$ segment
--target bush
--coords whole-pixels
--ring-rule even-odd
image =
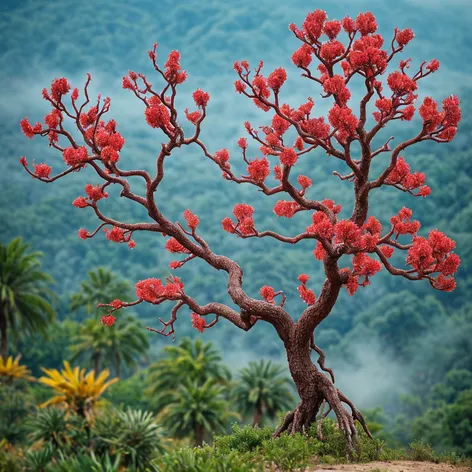
[[[255,428],[249,425],[242,427],[235,423],[232,426],[232,434],[224,436],[216,436],[213,441],[214,446],[220,453],[227,454],[234,450],[242,453],[251,452],[262,446],[263,441],[270,439],[272,435],[272,429],[268,427],[262,428]]]
[[[293,435],[283,435],[278,438],[266,440],[262,445],[264,456],[266,460],[273,463],[282,471],[290,472],[300,468],[305,468],[311,461],[313,456],[319,449],[320,442],[297,433]]]
[[[409,455],[410,460],[423,461],[428,461],[432,462],[437,461],[436,456],[431,446],[432,445],[427,444],[422,441],[415,441],[410,444]]]

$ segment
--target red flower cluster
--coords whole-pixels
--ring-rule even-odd
[[[275,291],[272,287],[265,285],[259,290],[261,295],[264,300],[270,303],[274,303]]]
[[[189,210],[187,208],[184,212],[184,217],[186,220],[188,225],[192,230],[196,229],[200,221],[198,217]]]
[[[385,181],[386,184],[393,185],[398,185],[407,190],[419,189],[419,193],[416,195],[420,195],[424,197],[428,196],[431,192],[430,188],[424,184],[425,180],[425,174],[422,172],[417,172],[411,173],[409,164],[405,162],[404,157],[399,157],[394,168],[390,173]]]
[[[388,57],[387,52],[381,49],[384,42],[383,38],[379,35],[374,35],[372,36],[364,36],[354,42],[352,50],[349,55],[350,67],[348,62],[342,64],[345,74],[350,73],[351,66],[355,70],[360,69],[364,70],[369,77],[376,73],[381,73],[386,69],[388,62]]]
[[[109,315],[102,316],[101,319],[101,323],[106,326],[110,327],[114,325],[116,320],[116,318],[111,314],[107,314]]]
[[[63,153],[63,157],[66,164],[70,166],[82,165],[86,163],[88,159],[88,154],[86,146],[82,146],[77,148],[71,147],[64,149]]]
[[[210,97],[210,95],[206,92],[205,92],[200,89],[198,89],[193,92],[193,98],[196,105],[197,106],[206,107],[209,101]]]
[[[333,62],[337,58],[343,55],[345,51],[344,45],[340,42],[336,40],[332,40],[322,44],[319,53],[320,57],[329,63]]]
[[[196,124],[201,117],[202,116],[200,111],[196,111],[189,113],[188,109],[189,108],[185,109],[185,113],[186,117],[191,123]]]
[[[203,332],[205,328],[206,324],[205,319],[197,314],[196,313],[192,313],[191,315],[192,321],[192,326],[200,332]]]
[[[62,121],[62,114],[58,109],[54,108],[53,108],[51,112],[46,115],[44,120],[46,125],[50,128],[54,129],[55,128],[59,125],[60,121]]]
[[[172,282],[168,282],[165,287],[160,279],[151,278],[139,281],[135,285],[137,297],[150,303],[157,303],[163,299],[175,299],[175,297],[179,295],[184,286],[178,277],[174,277]]]
[[[333,94],[342,105],[345,105],[352,95],[346,86],[344,78],[339,75],[335,75],[331,78],[327,78],[323,81],[323,85],[324,91],[328,94]]]
[[[396,31],[396,33],[395,38],[399,46],[402,47],[406,46],[414,37],[414,34],[412,30],[408,28],[405,28],[407,29]]]
[[[126,241],[125,231],[118,227],[114,226],[110,231],[108,228],[104,228],[104,231],[107,239],[113,242],[122,243]]]
[[[323,140],[327,139],[330,133],[330,125],[326,123],[324,117],[314,118],[305,120],[301,124],[302,129],[313,137],[318,139]]]
[[[53,100],[57,101],[57,102],[61,100],[62,96],[68,93],[70,89],[70,85],[66,78],[62,77],[63,78],[58,78],[54,79],[51,85],[51,95]],[[45,88],[43,91],[43,97],[48,96],[47,90]]]
[[[291,58],[294,65],[301,68],[307,68],[310,64],[312,60],[313,49],[309,44],[304,44],[292,54]]]
[[[256,159],[250,162],[248,166],[248,173],[251,178],[257,182],[262,183],[267,177],[270,173],[269,161],[265,157],[261,159]]]
[[[278,92],[288,77],[284,68],[278,68],[273,71],[269,76],[267,82],[269,87],[275,91],[273,92]]]
[[[79,196],[72,202],[73,206],[74,206],[78,208],[84,208],[88,206],[89,206],[89,204],[86,199],[82,196]]]
[[[363,36],[374,33],[377,29],[378,25],[375,17],[370,11],[365,13],[361,13],[357,16],[356,21],[356,29],[360,31],[361,35]]]
[[[390,221],[393,226],[394,231],[397,235],[408,234],[416,234],[420,228],[420,224],[418,220],[410,221],[412,216],[412,210],[404,207],[399,211],[398,215],[391,217]]]
[[[145,117],[147,122],[151,127],[156,128],[160,128],[167,129],[170,125],[170,115],[168,110],[166,106],[162,104],[160,100],[157,96],[152,96],[148,101],[149,106],[145,110]]]
[[[296,212],[300,207],[298,203],[294,201],[288,201],[278,200],[273,209],[274,212],[277,216],[289,218],[293,217]]]
[[[286,166],[293,166],[297,161],[298,157],[296,151],[292,148],[284,148],[280,154],[279,156],[280,160],[281,163]]]
[[[305,274],[301,274],[298,278],[298,279],[301,283],[301,284],[298,288],[298,290],[303,301],[308,305],[313,305],[316,301],[316,297],[313,291],[307,288],[306,284],[310,277],[309,276]]]
[[[36,177],[41,178],[49,178],[50,172],[51,174],[52,169],[49,165],[42,163],[41,164],[35,165],[34,166],[35,170],[34,173]]]
[[[108,198],[108,193],[104,192],[102,186],[98,185],[94,186],[91,184],[87,184],[85,187],[85,191],[90,199],[94,202],[95,202],[103,198]]]
[[[311,187],[313,182],[312,181],[310,178],[304,175],[299,175],[297,179],[298,182],[301,187],[305,190],[310,187]]]
[[[321,211],[317,211],[312,214],[312,220],[313,224],[307,227],[306,230],[308,233],[312,233],[319,237],[324,238],[329,240],[333,237],[334,231],[334,227],[329,219],[325,213]]]
[[[165,247],[166,250],[172,253],[179,253],[190,254],[190,251],[186,248],[174,238],[171,238],[167,240]]]
[[[30,139],[36,134],[38,134],[42,132],[42,124],[38,122],[36,124],[34,127],[30,124],[27,117],[26,117],[20,121],[20,125],[22,130],[26,137],[30,138]]]
[[[347,138],[354,135],[356,131],[358,124],[358,120],[353,114],[351,109],[347,106],[341,107],[339,105],[335,104],[329,112],[328,118],[331,125],[335,128],[337,128],[336,136],[340,142],[344,142]]]
[[[387,79],[387,83],[394,94],[401,96],[417,90],[418,87],[416,81],[415,81],[407,75],[399,71],[395,71],[390,74]]]
[[[171,83],[180,84],[184,82],[187,77],[187,73],[181,69],[180,62],[180,53],[175,50],[171,51],[165,64],[166,70],[164,74],[167,80]]]
[[[228,160],[229,162],[230,156],[229,151],[226,149],[222,149],[218,151],[216,151],[214,157],[216,162],[223,166],[224,167],[229,167]]]

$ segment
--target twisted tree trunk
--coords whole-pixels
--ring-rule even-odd
[[[334,386],[334,376],[331,370],[324,367],[324,354],[314,343],[310,342],[301,345],[293,338],[286,348],[289,369],[298,391],[300,397],[300,401],[297,407],[286,415],[282,423],[272,436],[279,437],[284,431],[289,434],[308,432],[311,424],[317,421],[317,417],[324,400],[329,406],[327,412],[322,417],[326,417],[331,410],[335,413],[339,427],[345,434],[349,453],[353,447],[353,442],[357,433],[355,425],[357,419],[370,438],[373,438],[361,414],[344,394]],[[319,371],[312,361],[310,353],[312,349],[321,354],[318,362],[322,370],[329,372],[330,377]],[[347,404],[351,411],[347,411],[343,404]]]

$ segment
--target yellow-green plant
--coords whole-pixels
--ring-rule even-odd
[[[49,369],[41,368],[48,377],[40,377],[39,382],[52,388],[58,393],[55,396],[40,405],[41,408],[51,405],[63,405],[70,411],[91,420],[98,400],[108,387],[118,381],[118,377],[107,381],[110,374],[109,370],[106,369],[96,376],[93,370],[86,374],[84,369],[76,367],[73,370],[67,361],[64,361],[64,369],[60,372],[56,369]]]
[[[0,357],[0,381],[8,383],[21,379],[30,381],[34,381],[36,379],[28,374],[32,372],[25,366],[19,364],[22,355],[18,355],[15,359],[11,356],[5,359],[2,357]]]

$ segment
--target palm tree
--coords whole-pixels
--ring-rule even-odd
[[[253,425],[261,425],[264,418],[274,419],[278,412],[289,409],[293,406],[294,399],[290,390],[291,380],[287,377],[282,377],[283,368],[268,361],[261,360],[260,362],[250,362],[248,367],[241,369],[239,382],[237,384],[234,393],[237,404],[242,412],[253,415]]]
[[[213,433],[220,433],[225,431],[228,421],[232,418],[238,419],[239,415],[230,409],[230,404],[224,398],[224,387],[213,380],[209,379],[203,384],[193,381],[187,381],[176,388],[167,392],[165,398],[167,405],[161,413],[159,418],[163,425],[170,433],[179,438],[193,436],[196,447],[202,445],[204,439],[209,437]]]
[[[82,281],[80,291],[72,295],[71,300],[71,310],[74,311],[85,307],[87,314],[92,314],[97,312],[96,304],[101,303],[105,303],[117,299],[128,301],[131,296],[131,285],[126,281],[120,280],[113,272],[103,267],[88,272],[88,280]],[[100,310],[107,310],[103,308]]]
[[[101,367],[101,363],[105,359],[114,366],[116,375],[120,376],[122,363],[129,367],[135,366],[138,357],[144,355],[149,347],[149,343],[146,332],[139,322],[132,316],[118,319],[116,323],[110,327],[103,326],[98,320],[92,319],[87,320],[81,328],[79,333],[73,340],[73,344],[70,348],[74,354],[71,360],[73,361],[80,357],[89,357],[94,367],[95,372],[97,375]]]
[[[54,294],[48,287],[54,281],[47,273],[40,271],[40,259],[43,253],[37,252],[29,252],[30,245],[24,243],[22,238],[16,238],[7,245],[0,244],[0,337],[1,349],[0,353],[3,359],[7,359],[8,349],[8,336],[10,331],[16,341],[19,333],[30,335],[38,333],[44,336],[48,325],[54,318],[54,312],[50,303],[54,298]]]
[[[212,343],[203,343],[201,339],[194,340],[184,337],[178,346],[166,346],[164,349],[166,356],[150,366],[148,381],[150,385],[146,392],[152,399],[152,402],[158,410],[165,406],[163,394],[170,389],[175,389],[183,382],[188,380],[202,384],[211,379],[221,384],[227,384],[231,378],[231,374],[229,370],[223,363],[218,351],[214,348]]]

